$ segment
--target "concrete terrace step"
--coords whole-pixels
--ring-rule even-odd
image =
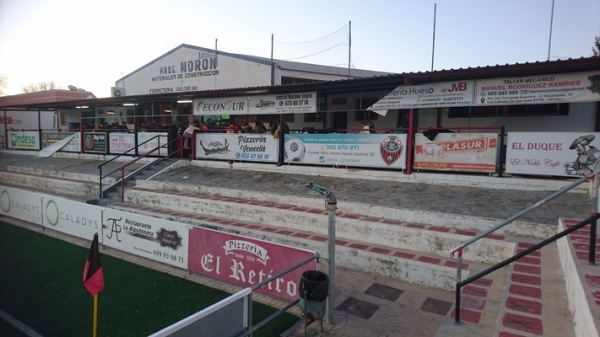
[[[575,325],[570,318],[567,294],[563,280],[562,270],[558,264],[556,244],[551,244],[528,256],[522,258],[507,267],[497,270],[483,278],[463,288],[461,294],[461,325],[454,324],[455,307],[453,308],[437,333],[435,337],[466,336],[531,337],[540,336],[575,337]],[[517,253],[535,244],[531,242],[518,242]]]
[[[131,203],[184,212],[189,212],[211,216],[268,225],[288,230],[296,230],[327,236],[327,213],[322,203],[320,209],[286,204],[285,197],[279,196],[282,203],[262,202],[237,198],[206,195],[196,193],[137,188],[125,190],[125,200]],[[427,225],[349,213],[336,212],[336,237],[340,239],[416,251],[446,257],[452,249],[476,234],[475,232],[452,228]],[[490,237],[482,239],[465,249],[463,259],[485,263],[494,263],[512,256],[515,243],[506,241],[503,235],[491,235]],[[265,195],[266,200],[273,199]]]
[[[445,258],[431,254],[367,243],[336,238],[336,264],[351,269],[374,273],[428,286],[449,290],[454,289],[456,276],[456,259]],[[298,230],[294,230],[261,224],[207,215],[129,203],[113,203],[111,207],[122,210],[178,222],[185,223],[226,232],[307,249],[319,252],[323,258],[327,259],[327,236]],[[475,263],[463,263],[463,276],[467,277],[469,273],[469,267]]]
[[[69,177],[42,175],[35,173],[20,173],[9,171],[0,170],[0,183],[23,188],[38,188],[65,194],[95,197],[99,196],[98,176],[94,182],[84,175],[80,176],[67,175]],[[114,181],[114,178],[107,178],[106,182]]]

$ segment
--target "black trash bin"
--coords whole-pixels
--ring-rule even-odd
[[[301,278],[299,287],[300,305],[303,310],[318,319],[323,317],[325,313],[326,305],[325,301],[328,295],[329,281],[328,275],[322,272],[314,270],[304,271]]]
[[[329,280],[328,275],[322,272],[315,270],[311,270],[303,272],[299,288],[300,296],[303,299],[306,292],[306,300],[315,301],[320,302],[325,300],[328,294]]]

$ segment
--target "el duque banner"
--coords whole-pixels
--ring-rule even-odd
[[[514,174],[524,174],[558,176],[580,176],[600,171],[600,133],[562,132],[513,132],[508,134],[506,162],[506,172]]]

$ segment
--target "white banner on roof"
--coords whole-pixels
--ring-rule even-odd
[[[311,113],[317,111],[317,92],[307,92],[303,93],[293,93],[274,95],[249,96],[249,114],[276,114],[299,113]]]
[[[303,93],[294,93],[250,96],[246,97],[203,98],[199,99],[195,99],[193,104],[194,110],[194,115],[239,115],[250,114],[254,115],[275,114],[312,113],[317,111],[317,92],[305,92]]]
[[[474,81],[462,81],[458,82],[448,82],[409,86],[399,86],[367,109],[375,112],[383,116],[387,115],[387,110],[399,109],[422,108],[455,107],[453,106],[468,106],[473,105]]]
[[[577,73],[546,75],[523,77],[489,79],[477,81],[476,92],[476,105],[498,105],[531,104],[565,103],[572,102],[600,101],[600,72],[586,72],[582,73]]]

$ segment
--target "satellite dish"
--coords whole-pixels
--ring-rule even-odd
[[[77,91],[78,89],[78,88],[72,85],[68,85],[68,89],[72,91]]]

